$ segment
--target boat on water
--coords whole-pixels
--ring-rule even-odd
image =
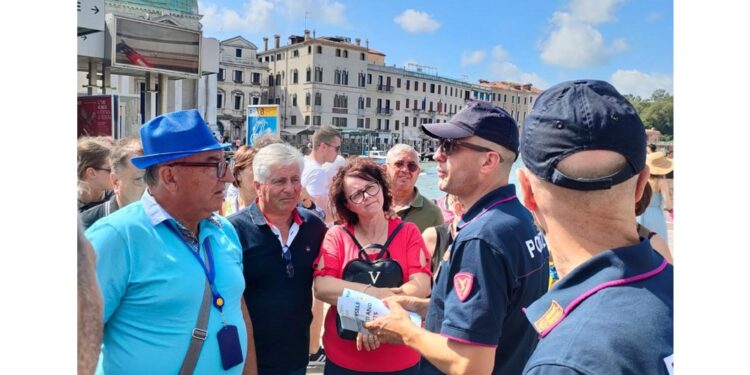
[[[374,150],[366,150],[363,155],[360,155],[360,157],[370,158],[378,164],[385,164],[386,158],[386,152],[382,150],[372,149]]]

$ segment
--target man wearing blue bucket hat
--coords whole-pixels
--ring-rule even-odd
[[[248,337],[252,332],[242,298],[245,285],[242,270],[242,253],[236,231],[227,220],[215,214],[222,204],[226,184],[233,181],[232,165],[225,160],[222,150],[230,145],[218,143],[197,110],[186,110],[158,116],[140,127],[144,156],[131,158],[132,165],[145,170],[144,180],[148,187],[141,200],[127,206],[96,222],[86,233],[97,254],[97,274],[104,302],[104,331],[102,352],[96,374],[241,374],[244,362],[255,367],[253,344]]]
[[[639,238],[635,224],[634,204],[640,199],[649,176],[649,169],[646,165],[646,134],[640,118],[631,104],[606,81],[581,80],[561,83],[546,90],[540,95],[526,120],[521,137],[521,155],[526,168],[519,170],[519,182],[523,192],[525,206],[531,211],[548,242],[560,279],[547,293],[525,309],[526,316],[541,339],[524,368],[524,374],[673,374],[673,267],[652,248],[648,239]]]

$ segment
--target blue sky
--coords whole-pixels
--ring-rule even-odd
[[[476,82],[480,79],[530,82],[543,89],[565,80],[591,78],[610,81],[622,92],[648,97],[657,88],[673,92],[673,2],[663,0],[610,0],[504,1],[420,1],[274,0],[231,1],[227,0],[203,0],[198,2],[199,12],[203,14],[204,36],[223,40],[240,34],[262,49],[262,37],[267,36],[273,44],[273,35],[278,33],[285,44],[291,34],[302,35],[307,15],[307,28],[315,30],[317,37],[338,35],[369,40],[369,46],[386,54],[386,64],[402,67],[412,63],[437,68],[426,71],[453,78]]]

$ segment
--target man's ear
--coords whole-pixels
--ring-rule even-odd
[[[639,202],[642,197],[643,193],[645,189],[645,185],[648,183],[648,179],[650,175],[650,169],[647,164],[643,169],[638,176],[635,194],[635,202]]]
[[[522,194],[522,202],[525,207],[530,211],[536,211],[538,208],[528,175],[527,176],[528,171],[524,168],[519,168],[517,171],[517,175],[520,187]]]
[[[110,181],[112,186],[113,186],[113,191],[117,192],[118,190],[119,192],[119,186],[121,181],[117,175],[113,172],[110,173],[109,178]]]
[[[163,185],[168,191],[173,192],[177,191],[178,185],[177,183],[178,177],[175,172],[177,168],[162,166],[158,170],[160,185]]]

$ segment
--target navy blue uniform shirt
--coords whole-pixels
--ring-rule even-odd
[[[546,292],[549,278],[548,253],[545,241],[534,225],[532,217],[515,196],[515,186],[511,184],[492,191],[475,203],[463,216],[456,239],[452,246],[449,261],[441,262],[426,318],[425,328],[459,342],[496,348],[494,374],[519,374],[538,341],[536,332],[527,322],[522,310]],[[421,363],[421,374],[441,373],[424,358]]]
[[[279,240],[270,228],[256,203],[247,207],[227,218],[234,226],[239,237],[243,252],[243,271],[246,283],[244,297],[253,325],[258,368],[261,373],[274,374],[278,373],[283,374],[306,367],[309,356],[309,329],[312,319],[311,307],[312,299],[313,261],[317,258],[326,230],[324,223],[312,212],[306,209],[295,208],[301,220],[299,231],[291,243],[289,248],[294,268],[293,278],[288,277]]]
[[[524,374],[671,374],[673,347],[673,267],[651,247],[647,239],[643,239],[639,244],[606,251],[593,257],[577,267],[555,284],[549,292],[527,309],[526,315],[542,338],[524,370]]]

